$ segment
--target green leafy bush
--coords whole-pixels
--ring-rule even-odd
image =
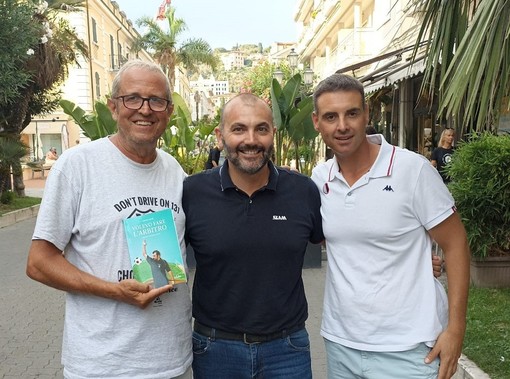
[[[467,231],[469,242],[473,257],[484,258],[488,256],[497,256],[510,254],[510,136],[497,136],[486,133],[479,135],[474,135],[469,141],[461,142],[459,146],[455,151],[451,163],[447,169],[452,180],[449,187]]]
[[[14,198],[15,197],[13,192],[8,190],[9,191],[4,191],[0,196],[0,203],[3,204],[10,204],[13,202]]]

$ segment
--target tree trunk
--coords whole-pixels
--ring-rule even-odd
[[[10,180],[10,170],[8,166],[4,165],[0,165],[0,195],[4,192],[9,190],[11,189]]]
[[[31,117],[28,113],[29,104],[34,92],[31,86],[25,89],[23,96],[20,96],[16,110],[10,113],[7,118],[8,131],[13,134],[17,140],[21,140],[21,131],[31,122]],[[23,197],[25,196],[25,187],[23,179],[23,169],[19,160],[12,165],[14,191],[18,196]]]
[[[19,161],[12,165],[13,177],[14,192],[16,193],[18,197],[24,197],[26,196],[25,191],[25,187],[23,179],[23,170],[20,161]]]

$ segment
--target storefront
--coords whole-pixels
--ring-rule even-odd
[[[431,151],[437,146],[437,141],[442,130],[446,125],[445,121],[437,121],[438,96],[430,97],[428,93],[421,93],[424,67],[424,56],[411,61],[395,61],[391,64],[385,65],[383,70],[379,69],[377,73],[369,73],[360,79],[364,84],[370,111],[370,123],[391,143],[411,150],[430,158]]]
[[[31,123],[22,131],[22,141],[26,143],[30,148],[30,154],[27,161],[38,161],[43,159],[51,147],[55,147],[57,150],[57,154],[60,155],[69,147],[69,135],[67,127],[67,121],[58,117],[51,119],[33,119]]]

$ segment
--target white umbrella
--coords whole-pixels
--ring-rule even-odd
[[[65,123],[61,125],[61,136],[62,152],[68,149],[69,147],[69,135],[66,124]]]
[[[36,121],[36,147],[35,151],[36,159],[38,162],[39,160],[44,158],[43,146],[37,123]]]

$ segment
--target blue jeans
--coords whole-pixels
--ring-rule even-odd
[[[193,349],[194,357],[192,366],[194,379],[312,379],[309,335],[304,328],[286,337],[267,342],[246,344],[245,342],[236,340],[215,339],[193,332]]]

